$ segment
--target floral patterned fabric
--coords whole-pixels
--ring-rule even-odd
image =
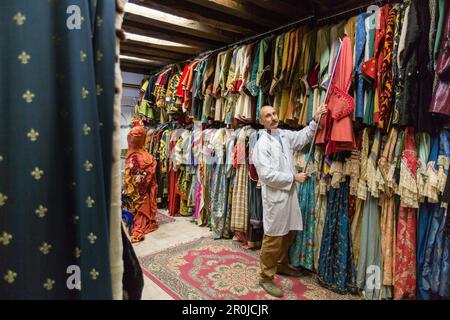
[[[400,195],[402,200],[399,212],[397,233],[396,252],[396,262],[394,280],[394,299],[416,299],[416,239],[417,217],[417,209],[413,207],[407,207],[406,204],[415,205],[408,200],[405,204],[403,196],[409,196],[409,193]],[[416,177],[417,165],[418,162],[414,139],[414,132],[412,128],[405,129],[405,147],[402,156],[402,168],[401,177],[408,175],[414,178]]]
[[[352,244],[350,234],[350,227],[348,217],[349,182],[345,180],[339,188],[331,188],[328,194],[328,201],[327,214],[324,227],[320,253],[318,274],[320,283],[329,288],[340,293],[355,292],[355,268],[353,263]]]

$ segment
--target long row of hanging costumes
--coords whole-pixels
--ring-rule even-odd
[[[311,228],[304,230],[310,237],[303,235],[314,245],[314,251],[306,251],[314,262],[314,267],[324,285],[341,292],[360,290],[367,299],[424,299],[449,297],[450,233],[444,231],[446,222],[448,230],[447,204],[441,202],[447,179],[450,152],[449,133],[445,130],[431,137],[426,133],[415,134],[411,126],[402,131],[392,128],[389,134],[382,136],[379,129],[370,134],[371,129],[365,128],[358,143],[359,156],[345,158],[344,154],[337,154],[331,158],[324,157],[321,179],[309,182],[316,184],[315,198],[317,203],[309,206],[313,211],[307,219]],[[312,270],[311,265],[300,264]]]
[[[201,127],[195,127],[191,130],[162,128],[148,131],[147,147],[158,161],[157,175],[158,185],[158,206],[167,207],[170,215],[192,216],[199,226],[209,226],[213,232],[215,238],[229,238],[234,236],[248,247],[259,247],[262,239],[262,214],[261,191],[256,172],[248,160],[257,138],[257,131],[249,126],[236,130],[231,130],[223,128],[201,130]]]
[[[307,170],[311,178],[298,188],[303,226],[289,252],[291,264],[316,272],[323,285],[338,292],[362,292],[367,299],[405,298],[412,299],[448,298],[450,274],[450,230],[446,204],[442,196],[447,191],[446,202],[450,200],[450,184],[447,178],[450,161],[450,133],[445,130],[431,136],[427,133],[414,133],[412,126],[402,130],[393,128],[384,136],[379,129],[365,128],[357,135],[356,150],[327,156],[322,148],[317,148]],[[248,160],[259,133],[248,125],[238,130],[219,129],[193,130],[180,129],[172,130],[167,129],[151,131],[150,148],[162,161],[164,188],[171,214],[192,215],[199,225],[210,226],[215,238],[235,236],[249,247],[259,247],[262,235],[262,219],[261,196],[257,175]],[[297,169],[302,170],[307,156],[303,150],[295,155]],[[164,138],[155,144],[157,134]]]
[[[142,86],[143,98],[138,111],[141,115],[156,122],[166,123],[170,115],[182,115],[188,120],[198,120],[205,123],[209,120],[227,123],[251,123],[257,121],[261,105],[270,104],[277,108],[280,121],[294,128],[306,125],[311,119],[317,106],[324,101],[326,91],[339,45],[339,38],[348,37],[351,44],[347,64],[350,74],[349,82],[344,84],[345,93],[353,97],[354,105],[347,100],[348,108],[334,120],[348,116],[353,120],[366,125],[376,126],[386,132],[393,126],[412,126],[417,131],[432,132],[438,120],[436,114],[450,115],[449,73],[448,38],[450,32],[448,24],[449,7],[445,0],[406,0],[402,3],[387,4],[373,12],[366,12],[331,26],[313,27],[301,27],[276,36],[269,36],[257,42],[232,48],[215,54],[206,55],[182,66],[174,65],[153,76]]]
[[[163,123],[165,114],[182,112],[204,122],[208,118],[227,123],[257,120],[258,109],[267,102],[277,107],[281,121],[293,127],[305,125],[319,103],[324,101],[325,91],[340,44],[338,38],[343,35],[341,53],[327,102],[331,111],[322,121],[317,140],[318,145],[310,171],[313,178],[298,187],[304,228],[290,249],[290,263],[315,271],[323,285],[339,292],[363,292],[367,299],[402,298],[413,299],[448,298],[449,268],[449,241],[444,226],[448,226],[447,209],[441,203],[448,167],[448,136],[446,130],[436,134],[438,120],[433,113],[450,115],[449,64],[448,39],[450,35],[450,6],[444,1],[406,1],[402,4],[386,5],[374,13],[365,13],[334,26],[310,30],[304,28],[276,37],[265,39],[254,45],[256,59],[248,63],[248,45],[218,54],[217,58],[206,56],[181,70],[169,69],[163,82],[163,72],[149,80],[140,111],[153,109],[152,100],[159,103]],[[189,208],[201,224],[209,224],[217,236],[229,235],[234,231],[243,238],[249,235],[250,207],[258,208],[258,192],[253,202],[247,197],[251,165],[197,165],[196,170],[170,165],[170,152],[165,154],[168,169],[169,211],[189,214]],[[224,133],[216,135],[206,129],[202,134],[192,132],[191,138],[194,146],[201,141],[211,147],[210,141],[214,136],[216,142],[225,141],[221,155],[229,160],[240,150],[250,149],[252,143],[243,143],[245,134],[230,137]],[[188,139],[189,133],[181,140],[166,130],[165,148],[173,152],[178,142]],[[354,136],[353,123],[356,128],[367,125],[377,128],[359,130]],[[169,80],[179,74],[179,83]],[[247,61],[245,69],[236,61]],[[185,183],[190,172],[191,183]],[[192,176],[198,179],[193,187]],[[240,77],[241,69],[247,77]],[[183,152],[175,158],[187,155]],[[205,70],[206,78],[200,70]]]

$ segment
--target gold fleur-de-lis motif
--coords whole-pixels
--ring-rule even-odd
[[[92,208],[95,202],[96,201],[92,199],[90,195],[86,200],[86,204],[88,208]]]
[[[8,198],[7,196],[1,193],[0,194],[0,207],[4,206],[5,205]]]
[[[28,64],[29,60],[30,60],[31,56],[24,51],[18,56],[18,58],[21,62],[23,64]]]
[[[0,243],[1,243],[5,246],[9,245],[13,237],[12,235],[7,233],[8,232],[3,232],[1,236],[0,237]]]
[[[44,242],[39,249],[44,255],[48,254],[50,250],[52,247],[52,245],[45,242]]]
[[[49,278],[48,278],[44,284],[43,285],[44,288],[49,291],[52,290],[55,283],[55,281]]]
[[[99,272],[95,270],[97,269],[93,268],[90,273],[92,279],[95,280],[98,278],[99,274]]]
[[[73,218],[73,221],[75,225],[79,220],[81,218],[77,215],[76,214]]]
[[[24,23],[26,19],[26,16],[24,15],[20,12],[18,12],[13,18],[13,20],[15,20],[17,24],[17,25],[22,26]]]
[[[89,91],[84,87],[83,86],[81,93],[82,98],[85,99],[86,99],[89,93]]]
[[[87,56],[87,55],[84,51],[80,51],[80,61],[83,62],[86,60]]]
[[[85,163],[84,162],[84,167],[87,172],[91,171],[92,167],[93,169],[93,165],[94,164],[90,163],[87,159]]]
[[[96,19],[96,23],[97,27],[101,27],[103,23],[103,19],[99,16],[97,16]]]
[[[96,59],[97,61],[101,61],[103,57],[103,55],[101,51],[99,50],[97,50],[96,55]]]
[[[75,258],[78,258],[76,259],[80,258],[81,254],[82,251],[77,247],[76,247],[74,251],[74,254]]]
[[[97,236],[95,235],[91,232],[88,236],[89,237],[87,237],[90,243],[93,244],[94,244],[97,239]]]
[[[91,130],[91,128],[86,124],[84,124],[83,129],[84,135],[89,135],[89,134]]]
[[[22,96],[22,97],[27,103],[31,103],[33,100],[35,96],[36,95],[29,90],[27,90]]]
[[[103,91],[103,88],[99,85],[97,83],[96,88],[96,92],[97,96],[101,95]]]
[[[41,218],[45,217],[47,212],[48,212],[48,209],[41,205],[39,205],[39,207],[35,210],[35,214],[40,218]]]
[[[38,140],[37,139],[39,136],[39,132],[36,131],[32,128],[28,134],[27,133],[27,137],[33,142]]]
[[[12,284],[15,280],[17,276],[17,273],[11,270],[8,270],[6,274],[4,275],[4,279],[7,283]]]
[[[44,174],[44,171],[39,168],[40,167],[35,167],[33,171],[32,170],[31,175],[36,179],[34,180],[39,180],[41,179],[43,174]]]

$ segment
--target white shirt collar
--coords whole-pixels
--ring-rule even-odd
[[[267,134],[274,136],[279,136],[281,133],[279,129],[278,128],[276,129],[270,130],[266,129],[264,130],[268,133]]]

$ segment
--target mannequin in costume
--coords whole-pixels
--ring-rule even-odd
[[[144,149],[146,134],[145,128],[141,126],[135,126],[130,131],[127,138],[128,142],[128,150],[126,157],[123,191],[123,203],[124,209],[128,210],[133,214],[134,220],[131,235],[131,241],[135,243],[144,240],[146,234],[157,229],[158,225],[156,218],[157,208],[156,202],[157,188],[157,184],[155,172],[157,163],[153,156]]]

